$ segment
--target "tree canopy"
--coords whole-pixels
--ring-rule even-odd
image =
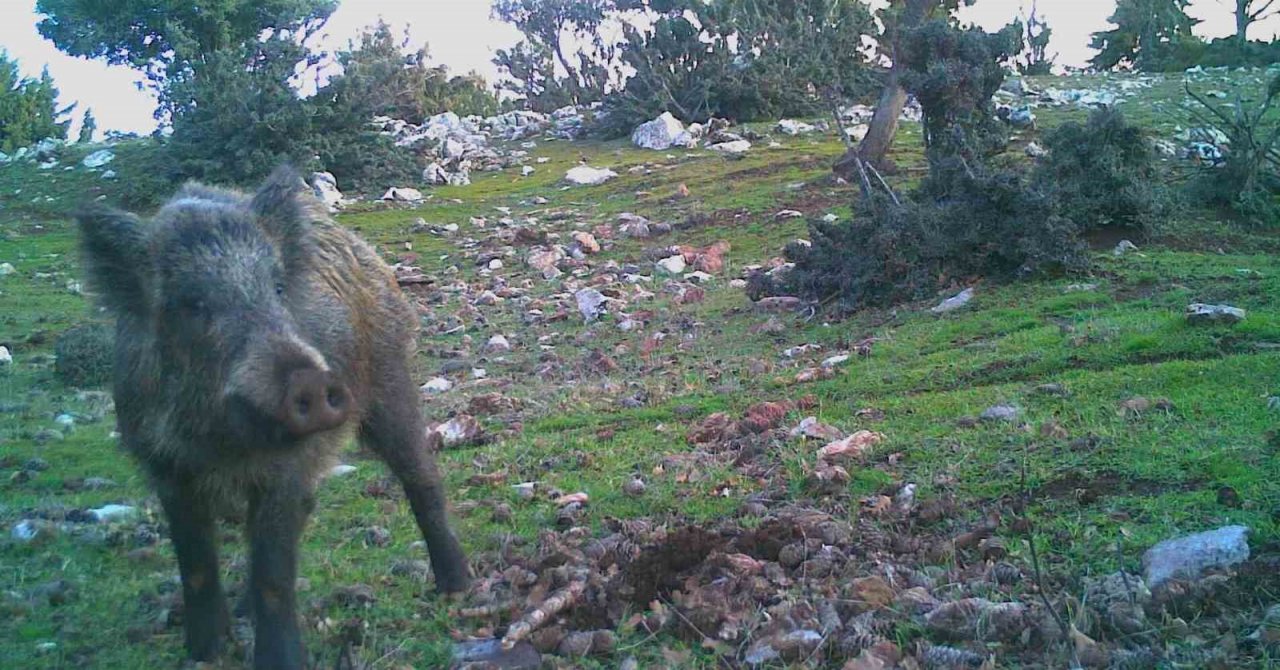
[[[1094,68],[1104,70],[1120,67],[1129,67],[1148,72],[1183,70],[1197,61],[1202,44],[1191,32],[1198,21],[1185,13],[1190,0],[1118,0],[1115,11],[1108,21],[1116,27],[1093,34],[1090,46],[1100,52],[1089,61]]]
[[[57,108],[58,91],[46,67],[38,79],[21,76],[17,61],[9,57],[7,53],[0,51],[0,151],[9,153],[48,137],[65,139],[70,123],[69,118],[65,118],[71,111],[71,107],[61,110]]]

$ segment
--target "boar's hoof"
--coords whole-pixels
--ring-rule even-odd
[[[303,369],[292,372],[288,379],[279,415],[286,428],[295,436],[300,437],[338,427],[348,418],[350,403],[349,390],[329,373],[313,369]]]

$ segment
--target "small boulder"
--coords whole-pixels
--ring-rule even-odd
[[[311,176],[310,182],[314,195],[326,205],[330,212],[335,212],[344,199],[343,195],[337,187],[335,178],[330,172],[313,172]]]
[[[931,309],[932,313],[939,314],[949,312],[960,308],[968,304],[974,296],[974,292],[972,288],[967,288],[956,295],[946,299]]]
[[[711,145],[706,148],[719,153],[730,155],[738,155],[743,154],[750,150],[752,146],[748,140],[735,140]]]
[[[430,394],[437,394],[444,393],[452,389],[453,385],[451,381],[443,377],[435,377],[421,387],[421,391]]]
[[[424,196],[419,190],[406,187],[391,187],[380,199],[386,201],[416,203],[424,200]]]
[[[115,158],[115,154],[110,149],[100,149],[89,154],[83,159],[82,164],[87,168],[98,168],[111,162]]]
[[[580,312],[583,316],[585,322],[590,322],[595,320],[606,311],[605,309],[609,299],[599,291],[593,288],[584,288],[575,293],[575,298]]]
[[[1138,251],[1138,247],[1129,240],[1121,240],[1113,250],[1113,255],[1117,257],[1122,256],[1130,252],[1134,252]]]
[[[656,263],[656,267],[661,271],[671,275],[678,275],[684,272],[687,266],[683,255],[678,254],[662,259]]]
[[[815,131],[816,127],[810,124],[796,120],[786,119],[779,121],[776,127],[777,131],[787,135],[794,136],[811,133]]]
[[[1147,585],[1153,589],[1172,578],[1197,578],[1205,569],[1230,567],[1248,560],[1250,553],[1248,542],[1249,527],[1235,525],[1163,541],[1153,546],[1143,555],[1144,575]]]
[[[566,173],[565,179],[571,183],[577,185],[600,185],[618,176],[617,172],[607,169],[600,169],[587,166],[579,166],[571,169]]]
[[[1213,305],[1198,303],[1193,303],[1186,309],[1186,318],[1189,323],[1194,325],[1211,324],[1225,324],[1232,325],[1243,321],[1246,316],[1245,310],[1228,305]]]
[[[681,122],[668,112],[664,113],[655,119],[637,126],[634,130],[631,137],[633,144],[641,148],[662,151],[668,150],[674,147],[696,147],[697,141],[692,134],[687,131]]]

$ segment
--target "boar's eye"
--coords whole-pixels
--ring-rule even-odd
[[[283,283],[276,283],[275,288],[275,292],[277,296],[283,296],[285,292],[285,287]]]

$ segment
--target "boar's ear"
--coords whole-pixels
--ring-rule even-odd
[[[307,235],[312,220],[319,216],[305,183],[295,169],[286,163],[275,169],[252,198],[250,207],[263,229],[279,246],[287,271],[293,269],[304,260]]]
[[[143,224],[139,218],[131,214],[103,206],[94,206],[81,211],[77,216],[81,239],[80,250],[88,281],[107,307],[118,313],[140,315],[146,312],[145,272],[149,262],[146,235]]]

